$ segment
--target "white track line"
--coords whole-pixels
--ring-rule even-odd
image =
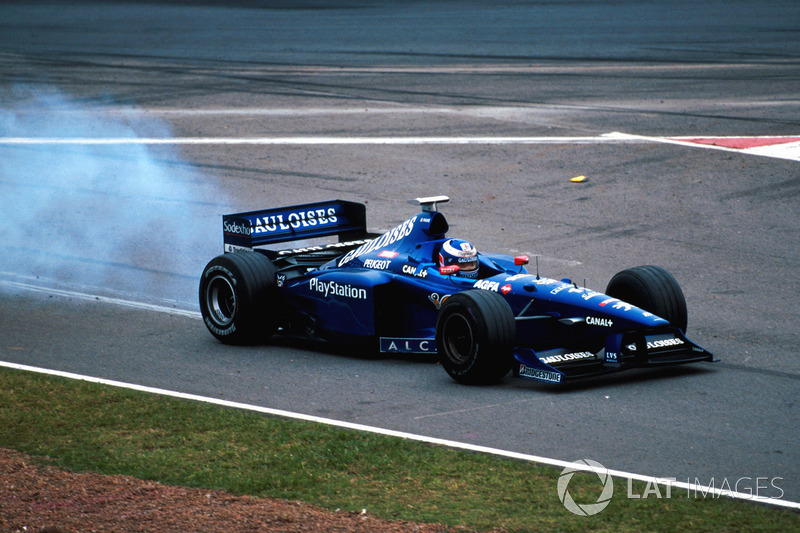
[[[75,138],[53,137],[0,137],[0,145],[12,146],[103,145],[113,146],[126,145],[285,145],[289,146],[336,145],[527,145],[562,144],[628,144],[651,143],[673,144],[687,147],[736,152],[744,154],[800,161],[800,143],[779,143],[774,145],[740,149],[693,142],[687,140],[706,136],[665,137],[649,136],[613,132],[596,136],[533,137],[519,136],[470,136],[450,137],[426,136],[359,137],[308,136],[260,137],[187,137],[165,138],[93,138],[83,137]],[[777,135],[775,139],[786,138]]]
[[[581,467],[572,462],[454,441],[314,416],[305,414],[218,399],[163,389],[25,365],[10,362],[0,361],[0,367],[49,375],[164,396],[194,401],[292,419],[300,420],[353,430],[410,440],[452,448],[558,467],[594,471],[590,466]],[[774,498],[768,498],[697,484],[609,469],[608,474],[620,478],[643,482],[649,486],[660,485],[686,490],[688,494],[700,494],[715,497],[726,497],[793,509],[800,510],[800,503]],[[84,293],[52,289],[31,285],[0,280],[1,285],[39,292],[46,292],[71,297],[134,308],[198,318],[200,313],[177,310],[165,307],[112,298],[99,297]]]
[[[415,145],[438,144],[571,144],[624,143],[648,142],[634,138],[610,137],[602,136],[566,137],[517,137],[513,136],[503,137],[480,136],[444,137],[433,136],[429,137],[410,136],[386,137],[334,137],[330,136],[268,137],[187,137],[165,138],[73,138],[51,137],[8,137],[0,138],[0,145]]]

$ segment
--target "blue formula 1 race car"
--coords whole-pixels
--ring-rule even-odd
[[[641,266],[621,271],[611,279],[604,294],[579,286],[568,279],[551,279],[526,271],[527,258],[479,252],[467,241],[447,238],[448,222],[436,206],[448,200],[445,196],[416,199],[422,211],[383,234],[367,233],[365,205],[339,200],[223,216],[224,253],[209,262],[201,277],[198,300],[206,327],[222,342],[236,344],[262,342],[277,333],[314,338],[337,343],[369,345],[383,353],[437,353],[443,368],[460,384],[496,383],[511,371],[519,377],[552,383],[631,368],[714,360],[712,354],[686,338],[687,312],[684,296],[675,279],[661,267]],[[313,240],[337,235],[338,241],[316,244]],[[296,248],[267,249],[292,241]]]

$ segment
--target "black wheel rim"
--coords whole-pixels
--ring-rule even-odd
[[[443,326],[442,335],[445,345],[445,350],[447,355],[450,360],[457,364],[462,364],[468,361],[472,357],[475,347],[475,340],[472,326],[467,318],[460,314],[456,313],[447,317]]]
[[[219,275],[211,279],[206,290],[206,306],[209,312],[210,318],[218,325],[222,327],[228,326],[232,322],[236,309],[236,297],[233,285],[227,277]]]

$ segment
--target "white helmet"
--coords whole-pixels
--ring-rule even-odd
[[[470,242],[456,239],[449,239],[443,243],[442,247],[439,253],[439,267],[445,267],[455,265],[459,267],[458,275],[470,278],[477,278],[478,274],[478,251]]]

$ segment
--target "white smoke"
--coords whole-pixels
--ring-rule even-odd
[[[157,152],[146,144],[60,144],[41,140],[88,139],[137,139],[143,137],[171,138],[169,126],[141,111],[107,104],[87,106],[57,90],[38,87],[15,87],[0,93],[0,142],[0,272],[50,278],[62,282],[139,293],[146,296],[193,301],[197,278],[205,262],[220,251],[220,212],[225,209],[223,197],[169,148],[159,147]],[[37,139],[35,144],[20,144],[12,139]]]

